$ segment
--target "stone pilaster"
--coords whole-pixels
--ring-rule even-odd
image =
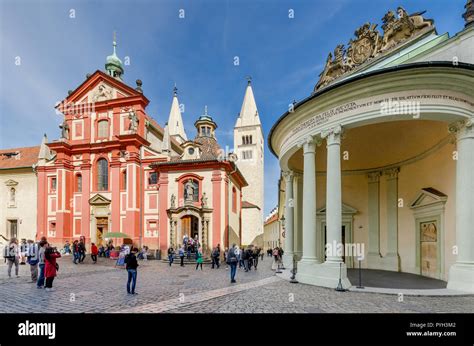
[[[293,268],[294,240],[294,204],[293,181],[293,171],[287,171],[282,173],[285,180],[285,239],[283,260],[283,264],[285,268]]]
[[[379,209],[380,203],[380,180],[381,172],[376,171],[368,173],[368,245],[367,266],[371,269],[382,269],[380,249],[380,213]]]
[[[294,192],[294,217],[295,221],[294,226],[294,252],[296,255],[298,261],[301,259],[303,251],[303,216],[302,212],[303,204],[303,175],[295,172],[294,177],[294,185],[295,183]]]
[[[400,265],[400,261],[398,251],[398,179],[399,167],[383,171],[386,178],[386,186],[387,228],[387,254],[383,257],[384,269],[386,270],[399,271]]]

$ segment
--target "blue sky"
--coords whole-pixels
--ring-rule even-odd
[[[427,10],[425,17],[434,19],[439,35],[448,32],[453,35],[463,28],[464,0],[233,0],[91,1],[51,1],[0,0],[0,148],[6,148],[38,145],[44,132],[51,140],[58,138],[60,118],[54,111],[54,105],[85,80],[85,75],[99,69],[103,70],[106,56],[112,53],[112,31],[117,30],[119,58],[130,57],[130,65],[125,67],[124,81],[134,87],[136,78],[142,79],[144,93],[151,102],[146,111],[163,126],[168,117],[174,83],[178,86],[180,102],[185,104],[184,121],[188,136],[195,137],[193,124],[206,105],[219,126],[217,136],[221,146],[232,146],[232,132],[236,117],[240,109],[248,75],[252,75],[254,92],[266,137],[275,120],[285,112],[290,102],[308,96],[316,83],[328,53],[339,43],[347,44],[356,28],[368,21],[381,24],[381,19],[388,9],[395,10],[400,4],[410,13]],[[278,162],[266,148],[265,163],[265,214],[277,204]],[[21,65],[15,65],[15,57],[21,57]],[[180,9],[184,9],[185,19],[179,18]],[[234,66],[234,59],[237,55],[241,64]],[[294,18],[289,18],[289,9],[294,9]],[[72,8],[75,12],[75,18],[70,18]]]

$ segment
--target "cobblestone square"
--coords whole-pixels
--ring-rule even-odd
[[[60,269],[54,282],[55,292],[48,292],[36,288],[36,285],[30,282],[29,265],[20,265],[20,277],[7,278],[7,267],[3,262],[0,266],[0,310],[5,313],[145,313],[308,313],[474,313],[474,296],[448,296],[444,297],[416,296],[405,296],[401,303],[396,295],[372,293],[348,292],[341,293],[330,289],[302,284],[292,284],[276,276],[271,269],[271,259],[266,257],[260,263],[257,271],[246,272],[238,270],[236,284],[231,285],[225,264],[218,269],[211,269],[210,265],[204,265],[203,271],[197,270],[191,264],[183,268],[176,264],[171,267],[162,261],[152,261],[140,262],[137,284],[138,295],[133,296],[127,295],[125,287],[127,276],[125,269],[114,267],[115,261],[101,258],[95,265],[87,258],[84,264],[73,265],[71,257],[64,257],[59,260]]]

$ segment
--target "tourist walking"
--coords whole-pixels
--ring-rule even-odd
[[[183,267],[184,265],[184,258],[185,256],[184,245],[183,245],[179,248],[178,253],[179,251],[180,262],[180,266]]]
[[[227,262],[227,258],[229,250],[227,247],[226,247],[224,251],[224,261],[226,265],[226,270],[228,270],[228,266],[229,267]]]
[[[216,265],[217,269],[219,269],[220,265],[219,261],[220,257],[220,244],[218,244],[217,247],[214,248],[211,255],[212,257],[212,268],[213,270]]]
[[[79,249],[79,244],[78,240],[75,240],[72,245],[73,261],[74,264],[77,264],[77,260],[78,261],[80,256]]]
[[[26,261],[28,249],[28,245],[26,239],[22,239],[19,248],[20,246],[20,265],[26,265]]]
[[[230,267],[230,273],[231,283],[235,283],[236,282],[235,278],[238,260],[237,256],[235,252],[237,248],[235,244],[232,244],[232,247],[229,249],[227,257],[227,262],[226,262]]]
[[[203,265],[203,259],[202,250],[200,249],[198,249],[196,255],[196,271],[200,265],[201,270],[203,270],[202,263]]]
[[[169,266],[171,267],[172,264],[174,260],[175,251],[174,251],[173,247],[170,247],[168,250],[168,254]]]
[[[97,263],[98,247],[94,244],[96,243],[91,243],[91,258],[93,262],[93,264],[95,264]]]
[[[38,260],[39,260],[38,264],[39,268],[39,272],[37,284],[37,288],[41,289],[44,287],[45,283],[45,256],[44,258],[46,248],[48,245],[46,238],[43,237],[39,243],[38,246]]]
[[[243,265],[245,272],[248,272],[248,253],[249,255],[248,249],[244,248],[242,250],[241,256],[243,264]]]
[[[131,252],[125,256],[125,260],[126,268],[128,274],[127,287],[127,293],[132,295],[137,294],[135,291],[136,284],[137,278],[137,273],[138,263],[137,259],[136,254],[139,250],[136,248],[132,248]]]
[[[45,275],[46,283],[45,290],[49,292],[54,290],[52,286],[55,277],[56,277],[59,267],[56,261],[57,258],[62,257],[55,247],[51,247],[48,245],[45,250],[44,254],[45,266]]]
[[[30,265],[30,269],[31,277],[32,282],[37,282],[38,278],[38,265],[39,261],[38,254],[38,246],[32,239],[28,240],[27,263]]]
[[[19,277],[19,260],[21,255],[20,252],[17,239],[13,237],[5,248],[4,252],[5,250],[4,257],[7,262],[7,269],[9,279],[11,276],[11,271],[14,264],[15,267],[15,271],[16,277]]]
[[[78,245],[79,251],[79,263],[83,263],[86,256],[86,248],[84,239],[81,237],[80,241]]]

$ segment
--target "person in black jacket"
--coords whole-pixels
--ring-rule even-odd
[[[138,249],[134,247],[129,254],[126,255],[125,260],[126,265],[126,269],[128,273],[127,289],[127,293],[132,295],[137,294],[135,291],[136,282],[137,278],[137,271],[138,263],[136,255],[138,251]],[[132,283],[131,288],[130,287],[130,283],[131,285]]]

